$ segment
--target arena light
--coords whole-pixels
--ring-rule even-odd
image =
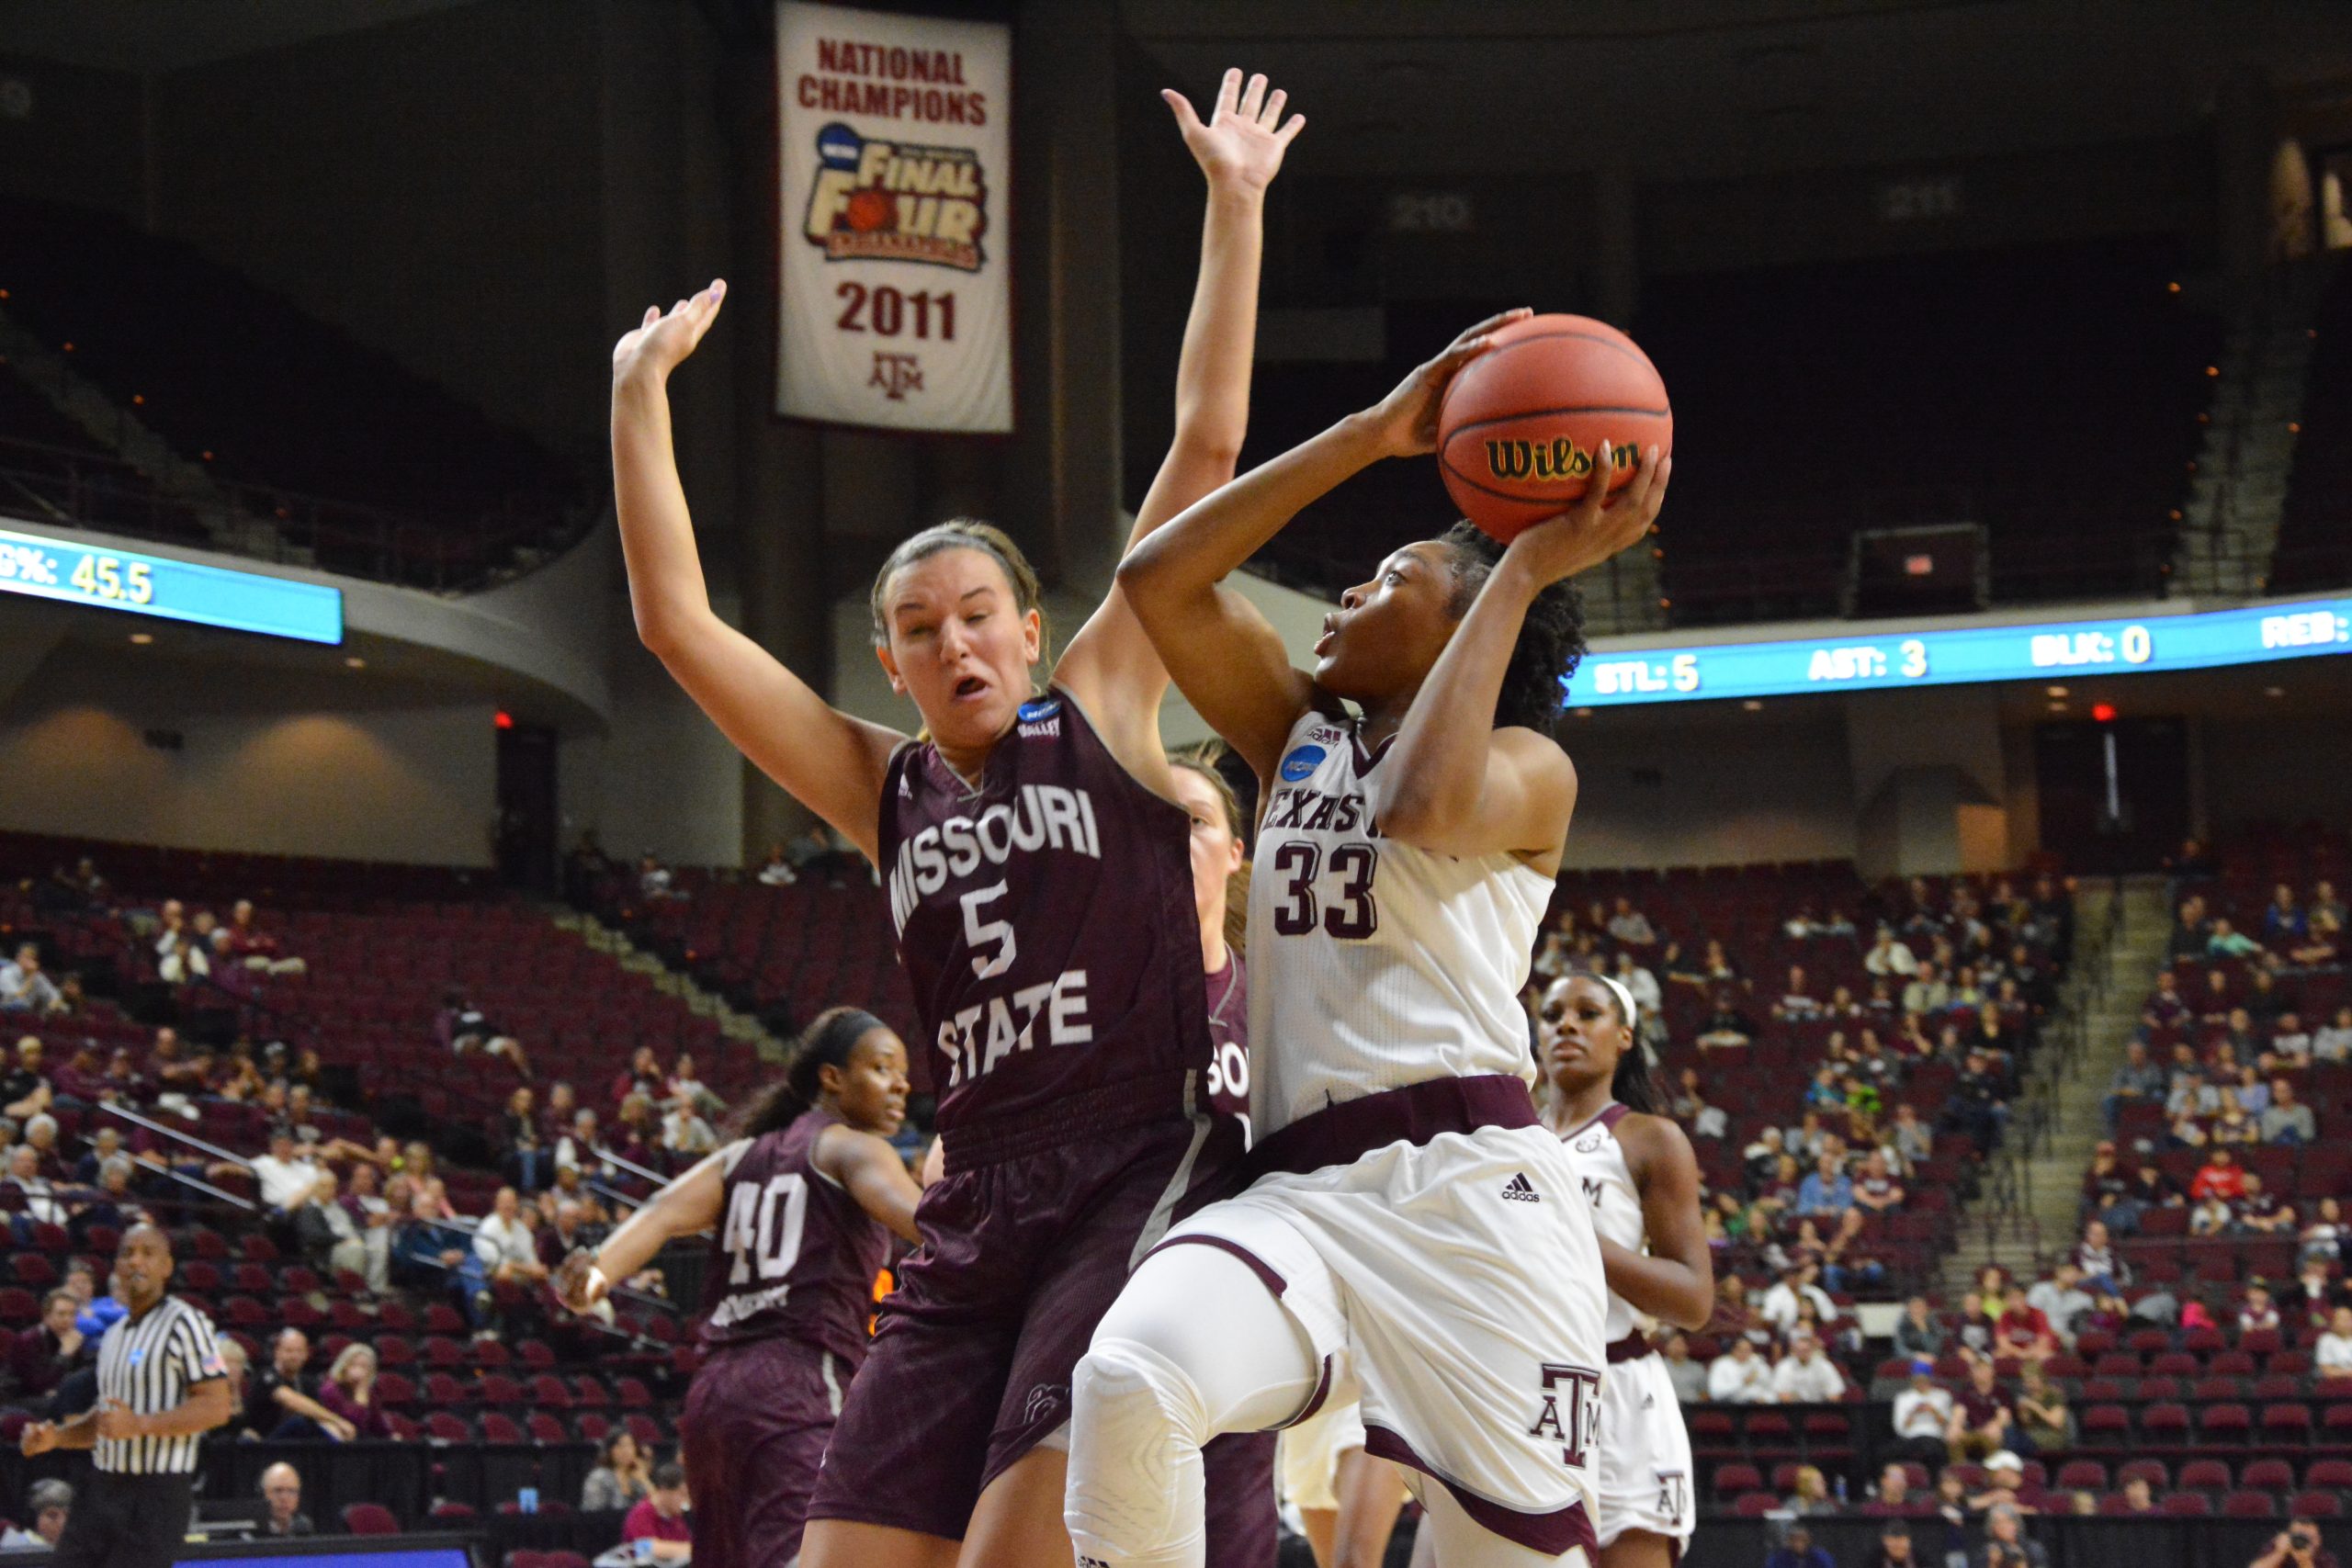
[[[344,634],[342,592],[331,587],[0,528],[0,592],[120,612],[326,644],[340,644]]]
[[[501,730],[509,730],[514,728],[514,719],[509,712],[503,709],[495,711],[493,717],[494,728]]]
[[[1846,635],[1822,640],[1656,644],[1594,649],[1567,683],[1566,702],[1574,707],[1683,701],[1739,700],[1813,693],[2007,682],[2230,667],[2352,652],[2352,598],[2333,598],[2144,617],[1928,626],[1883,622],[1858,624]]]
[[[2093,704],[2090,715],[2096,722],[2102,724],[2111,723],[2117,717],[2117,711],[2113,705],[2103,702]]]

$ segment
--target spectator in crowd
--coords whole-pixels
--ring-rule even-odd
[[[2189,1235],[2200,1238],[2211,1238],[2228,1235],[2233,1228],[2235,1216],[2230,1202],[2217,1194],[2210,1194],[2191,1208],[2188,1222]]]
[[[383,1184],[377,1165],[358,1161],[352,1166],[347,1189],[338,1201],[356,1227],[364,1256],[364,1264],[359,1269],[370,1292],[380,1296],[390,1291],[390,1240],[401,1217],[388,1192],[379,1190]]]
[[[2269,1103],[2257,1118],[2262,1141],[2267,1145],[2300,1145],[2316,1142],[2316,1120],[2311,1107],[2298,1101],[2291,1079],[2280,1075],[2271,1080]]]
[[[363,1439],[388,1439],[395,1436],[374,1394],[379,1366],[375,1349],[366,1342],[355,1341],[340,1350],[330,1366],[327,1378],[319,1393],[319,1403],[345,1423],[354,1437]]]
[[[1851,1196],[1854,1205],[1872,1215],[1883,1214],[1901,1210],[1907,1195],[1902,1185],[1893,1178],[1883,1151],[1873,1148],[1864,1156],[1860,1177],[1851,1184]]]
[[[2245,1172],[2236,1162],[2229,1147],[2217,1147],[2209,1152],[2203,1164],[2195,1174],[2189,1189],[2189,1196],[2193,1202],[2215,1196],[2228,1202],[2243,1197],[2245,1190]]]
[[[2300,1272],[2296,1282],[2283,1293],[2281,1309],[2297,1327],[2313,1335],[2327,1328],[2335,1307],[2346,1300],[2330,1273],[2331,1259],[2306,1255],[2299,1260]]]
[[[1908,1473],[1905,1464],[1900,1461],[1891,1461],[1883,1466],[1874,1496],[1862,1504],[1857,1511],[1867,1517],[1897,1517],[1910,1512],[1915,1506],[1910,1496]]]
[[[2015,1437],[2015,1417],[2007,1394],[1998,1386],[1994,1362],[1988,1357],[1971,1359],[1967,1381],[1956,1395],[1946,1434],[1947,1453],[1953,1463],[1997,1452],[2008,1447]]]
[[[2037,1452],[2060,1453],[2071,1447],[2072,1417],[2063,1389],[2047,1379],[2040,1360],[2023,1360],[2019,1371],[2019,1386],[2014,1400],[2019,1432]]]
[[[1892,1410],[1892,1427],[1896,1452],[1932,1468],[1944,1462],[1949,1454],[1951,1428],[1958,1411],[1951,1393],[1934,1382],[1934,1362],[1924,1356],[1912,1359],[1908,1385],[1895,1395]]]
[[[650,902],[661,902],[683,897],[675,888],[672,871],[662,865],[655,854],[649,851],[641,855],[637,872],[637,885],[640,897]]]
[[[1785,1333],[1798,1322],[1800,1303],[1811,1303],[1820,1322],[1826,1323],[1836,1319],[1838,1310],[1827,1293],[1815,1281],[1819,1269],[1813,1261],[1800,1257],[1783,1272],[1779,1281],[1767,1292],[1758,1307],[1763,1319],[1776,1330]]]
[[[1996,1066],[1982,1051],[1971,1050],[1965,1056],[1943,1112],[1944,1126],[1970,1136],[1981,1155],[1989,1153],[2009,1114],[2001,1077]]]
[[[1823,1005],[1812,993],[1813,988],[1803,966],[1791,965],[1783,995],[1774,1005],[1771,1016],[1783,1022],[1801,1022],[1819,1017]]]
[[[1853,1181],[1846,1175],[1836,1155],[1825,1152],[1815,1158],[1814,1171],[1805,1177],[1798,1190],[1797,1212],[1804,1215],[1839,1215],[1854,1203]]]
[[[2329,1022],[2315,1032],[2312,1040],[2312,1054],[2314,1060],[2321,1063],[2340,1064],[2352,1059],[2352,1005],[2338,1008]]]
[[[268,1538],[298,1538],[314,1535],[313,1522],[300,1511],[303,1481],[292,1463],[281,1461],[266,1467],[260,1479],[260,1491],[268,1509],[262,1522],[262,1534]]]
[[[43,972],[38,945],[28,942],[18,945],[13,961],[0,966],[0,1012],[20,1012],[41,1016],[66,1011],[65,1001],[57,985]]]
[[[1847,1384],[1836,1363],[1824,1355],[1818,1338],[1811,1333],[1801,1331],[1791,1334],[1789,1353],[1774,1367],[1772,1377],[1774,1397],[1782,1404],[1833,1404],[1842,1397]]]
[[[31,1521],[29,1529],[11,1525],[0,1538],[0,1551],[52,1551],[60,1542],[74,1503],[74,1489],[68,1483],[58,1479],[46,1479],[34,1482],[26,1495],[25,1517]]]
[[[188,922],[183,902],[177,899],[166,899],[158,910],[158,931],[153,942],[157,977],[164,983],[175,987],[208,976],[211,971],[211,952],[208,940]]]
[[[2148,1212],[2154,1209],[2182,1206],[2186,1201],[2181,1189],[2163,1168],[2151,1147],[2135,1155],[2132,1172],[2128,1184],[2127,1196],[2143,1223]]]
[[[601,1130],[596,1113],[593,1109],[583,1107],[575,1111],[569,1132],[556,1145],[556,1167],[559,1172],[568,1168],[580,1172],[583,1178],[592,1174],[608,1174],[601,1157],[603,1147]]]
[[[2237,1327],[2241,1335],[2249,1332],[2277,1332],[2283,1326],[2281,1318],[2266,1280],[2257,1277],[2248,1282],[2237,1312]]]
[[[2020,1506],[2008,1501],[1994,1505],[1986,1513],[1986,1538],[1976,1568],[2049,1568],[2048,1553],[2041,1544],[2022,1532]]]
[[[436,1016],[436,1033],[442,1044],[459,1059],[477,1053],[506,1062],[524,1079],[531,1077],[526,1053],[517,1040],[495,1023],[461,990],[451,988],[445,995],[443,1007]]]
[[[1606,923],[1607,933],[1621,945],[1631,947],[1649,947],[1658,941],[1656,931],[1645,915],[1634,907],[1629,897],[1621,896],[1615,899],[1614,910]]]
[[[1818,1467],[1807,1464],[1798,1466],[1792,1477],[1792,1494],[1782,1504],[1782,1511],[1795,1517],[1831,1516],[1838,1511],[1837,1501],[1831,1495],[1826,1480]]]
[[[1893,1348],[1895,1355],[1916,1359],[1932,1359],[1942,1353],[1950,1336],[1936,1319],[1927,1297],[1914,1295],[1906,1301],[1903,1315],[1899,1318],[1893,1331]]]
[[[2012,1291],[2004,1295],[2002,1307],[1996,1320],[1995,1356],[2031,1362],[2042,1361],[2059,1351],[2056,1337],[2044,1314],[2032,1305],[2027,1294]]]
[[[692,1100],[680,1097],[672,1100],[662,1120],[660,1141],[662,1149],[680,1161],[690,1161],[708,1153],[718,1146],[717,1132],[703,1117]]]
[[[1708,1370],[1707,1398],[1717,1403],[1765,1404],[1776,1402],[1773,1368],[1758,1354],[1755,1343],[1744,1335],[1734,1339],[1728,1351],[1717,1358]]]
[[[70,1216],[64,1204],[58,1199],[51,1182],[41,1172],[38,1151],[28,1144],[16,1145],[8,1153],[7,1177],[0,1183],[18,1194],[17,1211],[10,1216],[19,1244],[33,1245],[35,1224],[66,1225]]]
[[[1662,1351],[1662,1357],[1679,1403],[1697,1403],[1705,1397],[1707,1368],[1690,1356],[1688,1337],[1679,1331],[1669,1334]]]
[[[2306,917],[2298,905],[2291,886],[2282,883],[2276,886],[2270,905],[2265,909],[2261,927],[2264,944],[2281,950],[2287,943],[2306,934],[2309,929]]]
[[[622,1540],[637,1548],[638,1561],[663,1563],[686,1562],[692,1555],[692,1532],[686,1514],[689,1504],[684,1468],[674,1461],[662,1462],[653,1470],[650,1495],[632,1507],[624,1522]]]
[[[1865,953],[1862,962],[1866,972],[1874,976],[1907,978],[1917,971],[1918,964],[1912,951],[1894,932],[1891,927],[1883,924],[1878,927],[1872,944]]]
[[[2136,1039],[2127,1043],[2125,1062],[2117,1068],[2102,1103],[2106,1126],[2111,1131],[2116,1128],[2121,1110],[2128,1105],[2162,1103],[2168,1090],[2163,1067],[2151,1059],[2145,1043]]]
[[[307,973],[306,960],[286,953],[279,940],[256,924],[254,906],[250,899],[241,898],[232,903],[231,918],[220,944],[232,961],[247,969],[275,975],[288,975]]]
[[[2336,1305],[2331,1313],[2328,1330],[2313,1341],[2312,1364],[2315,1374],[2322,1382],[2340,1389],[2352,1385],[2352,1306]]]
[[[1801,1520],[1789,1525],[1781,1544],[1768,1552],[1764,1568],[1838,1568],[1836,1560],[1826,1550],[1814,1544],[1810,1529]]]
[[[433,1193],[421,1188],[413,1190],[407,1220],[396,1231],[390,1247],[390,1269],[394,1282],[407,1289],[432,1292],[462,1287],[462,1280],[452,1285],[472,1254],[459,1243],[459,1233],[447,1226]]]
[[[331,1169],[321,1169],[309,1193],[291,1211],[295,1235],[304,1258],[315,1268],[330,1273],[341,1269],[366,1276],[370,1263],[369,1251],[359,1224],[341,1202],[338,1179]]]
[[[2243,958],[2257,955],[2261,952],[2260,942],[2235,930],[2231,920],[2224,917],[2216,917],[2211,923],[2208,937],[2207,949],[2209,956],[2220,958]]]
[[[474,1235],[474,1252],[481,1261],[484,1278],[489,1283],[542,1281],[548,1276],[547,1267],[539,1260],[536,1238],[522,1210],[518,1193],[511,1187],[501,1187],[494,1197],[492,1213],[483,1218]]]
[[[1920,1568],[1921,1559],[1916,1554],[1910,1527],[1906,1520],[1899,1517],[1888,1518],[1882,1529],[1878,1546],[1872,1555],[1866,1560],[1865,1568]]]
[[[2290,1011],[2281,1015],[2271,1033],[2266,1050],[2258,1059],[2267,1070],[2298,1072],[2310,1067],[2312,1050],[2312,1038],[2299,1012]]]
[[[1913,1168],[1932,1157],[1934,1130],[1918,1117],[1916,1108],[1906,1101],[1896,1105],[1891,1125],[1891,1132],[1894,1145],[1907,1166]]]
[[[1973,1511],[1983,1513],[2000,1504],[2019,1505],[2023,1475],[2022,1460],[2017,1452],[2004,1448],[1990,1454],[1984,1461],[1985,1483],[1982,1490],[1969,1496],[1967,1505]],[[2026,1507],[2025,1512],[2036,1511]]]
[[[618,1426],[606,1435],[597,1464],[585,1477],[580,1505],[583,1512],[627,1510],[651,1495],[651,1466],[629,1430]]]
[[[1755,1035],[1755,1025],[1738,1007],[1735,993],[1724,988],[1717,993],[1713,1009],[1693,1041],[1702,1055],[1713,1051],[1743,1048],[1751,1044]]]
[[[349,1425],[318,1400],[315,1378],[306,1370],[312,1350],[306,1334],[288,1326],[274,1340],[271,1366],[253,1378],[246,1400],[245,1426],[266,1438],[330,1438],[340,1442],[355,1436]]]
[[[2125,1479],[2122,1488],[2123,1512],[2126,1516],[2142,1516],[2158,1513],[2160,1508],[2154,1497],[2150,1482],[2144,1475],[2135,1474]]]
[[[755,879],[762,886],[791,886],[798,879],[791,863],[786,844],[780,841],[773,846],[767,857],[762,863],[755,874]]]
[[[2244,1234],[2266,1235],[2285,1235],[2294,1234],[2300,1222],[2291,1204],[2282,1196],[2269,1191],[2257,1172],[2246,1171],[2245,1177],[2245,1193],[2233,1206],[2234,1227]]]
[[[251,1160],[251,1170],[258,1184],[265,1207],[280,1214],[291,1215],[315,1190],[322,1170],[311,1156],[311,1145],[298,1145],[292,1130],[281,1125],[271,1129],[266,1153]]]
[[[15,1064],[0,1077],[0,1112],[21,1123],[50,1110],[53,1101],[54,1089],[43,1070],[45,1049],[40,1039],[28,1034],[17,1041]]]
[[[1746,1184],[1750,1190],[1758,1190],[1772,1177],[1785,1150],[1783,1133],[1780,1127],[1768,1125],[1741,1152]]]
[[[2092,1295],[2082,1288],[2082,1269],[2072,1258],[2060,1260],[2050,1279],[2040,1281],[2026,1292],[2026,1304],[2040,1312],[2052,1333],[2070,1348],[2075,1342],[2077,1320],[2094,1306]]]
[[[2299,1514],[2291,1520],[2288,1529],[2274,1538],[2267,1551],[2253,1560],[2248,1568],[2336,1568],[2337,1559],[2323,1543],[2318,1521],[2308,1516]]]
[[[76,1324],[81,1303],[71,1292],[60,1289],[51,1291],[43,1300],[40,1321],[17,1334],[10,1342],[7,1367],[16,1400],[23,1402],[47,1398],[69,1372],[85,1363],[86,1337]]]

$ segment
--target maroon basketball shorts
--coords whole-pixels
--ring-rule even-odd
[[[730,1568],[785,1568],[799,1552],[808,1505],[853,1371],[842,1358],[794,1338],[780,1337],[718,1348],[695,1374],[682,1416],[682,1450],[694,1506],[696,1551],[706,1560]]]
[[[950,1140],[949,1173],[925,1193],[917,1215],[924,1244],[902,1264],[866,1362],[851,1387],[808,1514],[961,1540],[979,1493],[1010,1465],[1063,1428],[1070,1415],[1070,1379],[1097,1324],[1136,1266],[1172,1223],[1231,1190],[1240,1153],[1239,1126],[1230,1119],[1170,1119],[1108,1131],[1072,1111],[1048,1133],[1027,1138]],[[1274,1536],[1270,1450],[1250,1477],[1253,1434],[1210,1445],[1212,1562],[1271,1563]],[[1262,1510],[1265,1555],[1225,1557],[1216,1549],[1222,1516],[1245,1538],[1258,1524]],[[1242,1450],[1239,1460],[1225,1458],[1225,1443]]]

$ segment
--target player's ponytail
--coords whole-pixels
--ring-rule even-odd
[[[821,1069],[827,1066],[845,1069],[858,1042],[874,1030],[889,1028],[885,1021],[860,1009],[842,1005],[820,1013],[806,1027],[788,1055],[782,1077],[763,1092],[744,1111],[734,1134],[740,1138],[756,1137],[789,1125],[815,1105],[821,1091]]]
[[[1494,721],[1495,728],[1521,727],[1552,736],[1565,702],[1566,682],[1586,652],[1581,596],[1573,582],[1565,581],[1545,586],[1527,609],[1498,693]],[[1466,615],[1477,593],[1503,556],[1504,546],[1467,521],[1456,524],[1439,538],[1453,553],[1455,590],[1448,609],[1457,621]]]

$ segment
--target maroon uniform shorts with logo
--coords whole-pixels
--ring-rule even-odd
[[[854,1369],[834,1354],[789,1337],[778,1336],[718,1348],[695,1374],[682,1414],[682,1453],[693,1501],[696,1554],[728,1568],[786,1568],[799,1552],[810,1497]]]
[[[947,1174],[925,1193],[917,1215],[925,1244],[901,1266],[867,1359],[849,1392],[808,1514],[961,1540],[977,1499],[989,1482],[1069,1419],[1071,1377],[1095,1327],[1140,1259],[1168,1226],[1232,1188],[1241,1151],[1238,1123],[1170,1119],[1070,1135],[1093,1121],[1076,1104],[1032,1138],[949,1140]],[[1236,1435],[1208,1446],[1210,1562],[1271,1566],[1274,1539],[1270,1448],[1254,1435]]]

